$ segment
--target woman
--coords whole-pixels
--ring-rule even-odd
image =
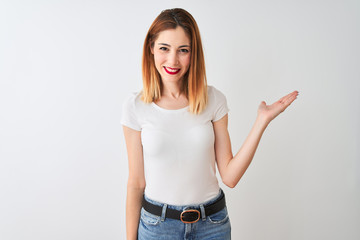
[[[299,94],[296,90],[271,105],[261,102],[255,123],[239,152],[233,157],[228,130],[228,109],[225,96],[213,86],[207,86],[203,50],[198,27],[193,17],[184,9],[170,9],[162,12],[154,21],[149,30],[144,43],[142,68],[143,74],[143,90],[131,95],[124,104],[122,122],[127,147],[129,167],[126,208],[126,219],[127,239],[203,239],[230,239],[231,229],[223,192],[219,186],[215,172],[216,163],[223,183],[231,188],[235,187],[251,162],[261,137],[268,124],[291,104]]]

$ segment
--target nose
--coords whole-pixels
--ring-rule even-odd
[[[169,65],[172,65],[169,67],[173,67],[176,66],[179,62],[178,55],[177,51],[172,51],[169,53],[168,60]]]

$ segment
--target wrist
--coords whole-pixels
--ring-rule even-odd
[[[256,122],[256,125],[258,125],[264,128],[266,128],[269,124],[271,121],[271,120],[263,116],[259,115],[258,115],[255,122]]]

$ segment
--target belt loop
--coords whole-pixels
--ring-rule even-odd
[[[205,209],[203,204],[200,204],[201,215],[202,217],[202,221],[205,221],[206,220]]]
[[[162,221],[166,220],[165,219],[167,207],[167,204],[164,204],[162,209],[161,220]]]

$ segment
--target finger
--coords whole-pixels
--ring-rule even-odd
[[[298,91],[294,91],[285,96],[280,99],[279,102],[283,103],[288,101],[288,99],[294,97],[292,96],[297,96],[298,95]]]
[[[287,98],[283,100],[283,104],[287,107],[288,106],[297,98],[298,94],[299,93],[295,93],[291,95]]]
[[[286,98],[290,96],[292,93],[288,94],[284,96],[280,99],[279,98],[279,102],[283,102]]]

